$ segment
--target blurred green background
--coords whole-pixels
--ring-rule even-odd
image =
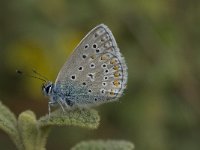
[[[45,0],[41,1],[37,0],[1,0],[0,5],[0,99],[17,115],[22,111],[29,109],[33,110],[39,117],[48,113],[47,104],[48,100],[41,94],[41,82],[37,80],[23,77],[16,76],[15,69],[21,69],[26,72],[31,72],[32,67],[36,69],[53,81],[54,81],[60,68],[75,47],[88,31],[100,23],[104,23],[111,29],[126,60],[129,70],[128,87],[124,95],[119,102],[106,104],[96,108],[99,112],[101,117],[100,127],[96,130],[90,130],[73,127],[67,127],[53,128],[47,143],[47,150],[64,150],[68,149],[80,141],[94,139],[124,139],[134,142],[137,150],[200,150],[200,0],[152,0],[148,1],[142,0],[87,0],[83,1],[67,0],[55,0],[51,1]],[[9,138],[4,132],[0,131],[0,149],[16,149]]]

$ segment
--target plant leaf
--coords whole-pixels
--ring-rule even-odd
[[[32,111],[28,110],[23,112],[19,115],[18,120],[18,124],[19,130],[21,134],[22,141],[25,149],[28,150],[33,150],[38,149],[35,147],[38,147],[37,140],[39,132],[39,131],[37,127],[37,121],[35,115]]]
[[[22,148],[23,150],[23,146],[22,143],[20,139],[20,137],[17,126],[17,121],[15,116],[6,106],[1,103],[1,100],[0,102],[0,129],[1,129],[8,134],[11,139],[15,144],[17,148],[21,150]]]
[[[96,129],[97,128],[99,124],[100,118],[97,111],[92,109],[81,109],[83,110],[78,109],[72,110],[65,112],[64,112],[60,109],[57,110],[53,112],[52,112],[50,117],[50,119],[48,115],[45,116],[40,118],[38,122],[40,127],[53,126],[55,125],[60,126],[71,126],[69,125],[75,126],[84,127],[92,129]]]
[[[47,138],[49,134],[50,130],[50,127],[42,127],[44,128],[39,128],[39,132],[37,140],[37,146],[38,144],[37,150],[46,150],[45,145],[46,147]]]
[[[94,141],[93,140],[89,141],[81,142],[72,148],[71,150],[132,150],[134,149],[134,145],[130,142],[121,140],[117,141],[119,140],[109,140],[105,141],[101,140],[98,140]]]

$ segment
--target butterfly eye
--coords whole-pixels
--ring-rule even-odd
[[[44,85],[44,88],[46,93],[49,94],[51,90],[52,86],[53,85],[49,85],[45,87]]]

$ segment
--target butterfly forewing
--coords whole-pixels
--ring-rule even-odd
[[[106,25],[100,24],[90,31],[83,39],[79,44],[66,62],[61,69],[59,73],[55,83],[68,97],[71,100],[78,105],[93,105],[115,100],[120,97],[122,93],[126,86],[127,80],[127,67],[123,58],[120,53],[117,45],[113,35]]]

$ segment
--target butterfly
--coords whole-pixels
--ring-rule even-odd
[[[94,28],[85,36],[74,50],[69,58],[62,67],[59,73],[55,82],[47,81],[43,84],[42,89],[44,95],[49,97],[49,103],[48,101],[49,111],[49,115],[51,111],[51,106],[59,105],[63,110],[63,111],[75,108],[81,108],[90,107],[110,102],[115,101],[121,96],[123,92],[126,87],[128,74],[127,71],[127,66],[124,59],[121,54],[114,37],[110,29],[104,24],[100,24]]]

